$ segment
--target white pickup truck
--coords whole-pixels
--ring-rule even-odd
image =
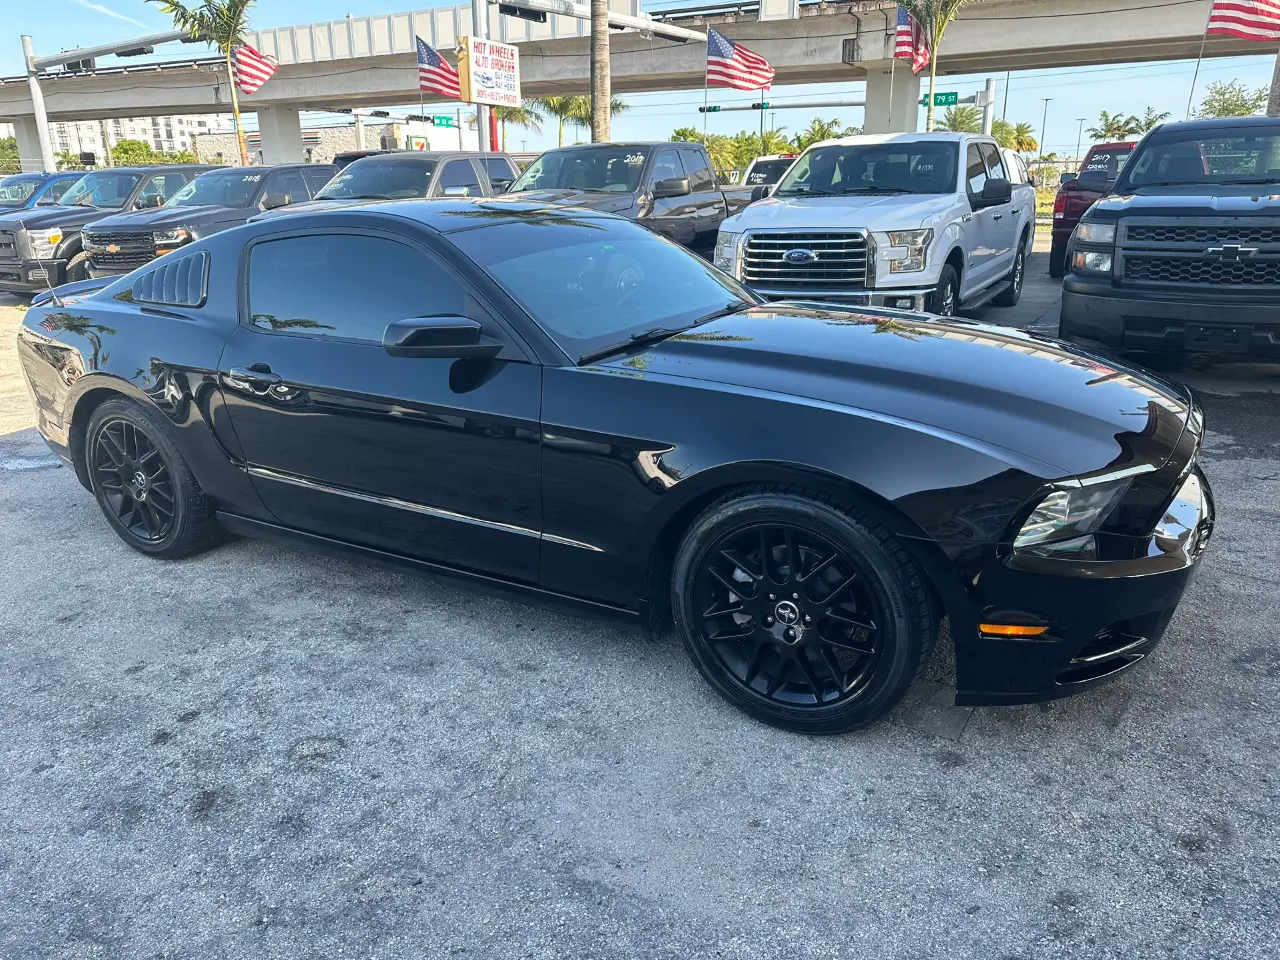
[[[1034,234],[1035,192],[1012,163],[989,136],[954,133],[907,133],[845,137],[812,145],[800,156],[775,188],[759,187],[751,205],[722,222],[713,261],[758,293],[772,299],[815,299],[928,311],[947,316],[988,302],[1011,307],[1019,298]]]

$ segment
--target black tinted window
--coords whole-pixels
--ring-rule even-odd
[[[650,179],[652,183],[657,183],[663,180],[685,176],[685,171],[677,150],[672,148],[666,148],[659,151],[654,159]]]
[[[430,189],[432,176],[436,165],[434,160],[396,160],[372,157],[355,161],[346,167],[316,195],[323,199],[401,199],[426,197]]]
[[[649,154],[649,148],[623,145],[565,149],[549,151],[538,158],[527,168],[512,187],[512,192],[542,189],[575,189],[614,192],[634,192],[638,189],[640,176]]]
[[[295,170],[277,172],[271,175],[268,180],[264,192],[264,196],[283,195],[288,197],[290,203],[297,203],[309,198],[305,183],[300,172]]]
[[[478,176],[470,160],[452,160],[444,165],[440,178],[440,188],[439,193],[443,194],[446,189],[462,187],[468,188],[471,196],[480,196],[482,192]]]
[[[685,169],[690,179],[692,192],[710,191],[714,189],[714,178],[705,154],[701,150],[686,148],[681,148],[681,153]]]
[[[312,168],[307,168],[302,171],[302,176],[308,188],[310,195],[314,196],[333,176],[334,168],[329,166],[320,166]]]
[[[344,234],[293,237],[263,242],[252,247],[249,274],[249,306],[251,323],[260,329],[330,337],[381,342],[387,324],[415,316],[464,313],[464,292],[458,281],[435,261],[410,246],[387,238]],[[371,286],[352,281],[353,277],[383,277],[389,281]]]
[[[1103,149],[1091,148],[1081,167],[1081,171],[1104,171],[1109,179],[1113,179],[1118,176],[1120,169],[1133,151],[1132,145],[1123,147]]]
[[[490,181],[496,184],[504,182],[509,183],[515,179],[516,175],[509,160],[499,157],[483,157],[481,161],[489,177]]]

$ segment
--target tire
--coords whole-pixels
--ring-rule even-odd
[[[96,408],[87,426],[84,454],[92,492],[110,525],[127,545],[142,553],[165,559],[175,559],[197,553],[221,541],[225,537],[201,488],[160,419],[133,400],[121,398],[106,401]]]
[[[900,700],[933,650],[938,618],[931,590],[915,561],[888,530],[852,506],[792,487],[764,485],[735,493],[711,505],[690,527],[677,550],[671,584],[675,625],[694,664],[718,693],[748,715],[777,727],[810,734],[836,734],[859,728],[881,717]]]
[[[943,264],[938,283],[930,297],[929,311],[939,316],[953,317],[959,304],[959,282],[958,275],[954,267],[949,264]]]
[[[66,282],[70,283],[79,281],[89,279],[88,267],[89,255],[83,251],[78,253],[69,260],[66,269]]]
[[[1025,243],[1020,242],[1010,274],[1005,279],[1011,281],[1012,285],[992,299],[992,304],[998,307],[1011,307],[1016,305],[1020,298],[1025,277],[1025,268],[1026,256]]]
[[[1053,279],[1062,279],[1065,272],[1065,246],[1053,244],[1050,249],[1048,270],[1049,276]]]

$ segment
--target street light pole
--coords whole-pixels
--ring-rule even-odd
[[[1053,98],[1042,98],[1044,103],[1044,109],[1042,121],[1040,144],[1040,154],[1042,158],[1046,152],[1045,136],[1047,127],[1047,113],[1048,105]]]
[[[41,161],[45,172],[53,172],[56,168],[56,161],[54,156],[43,95],[39,82],[34,53],[32,39],[29,35],[22,35],[21,40],[37,132],[41,154]]]
[[[1078,118],[1078,131],[1077,146],[1074,159],[1079,159],[1082,140],[1082,128],[1086,118]]]

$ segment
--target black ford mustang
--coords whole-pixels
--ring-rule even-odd
[[[1189,395],[1151,376],[1024,333],[903,313],[842,311],[810,303],[764,303],[703,261],[632,223],[595,212],[504,200],[378,203],[255,223],[203,239],[121,279],[69,285],[32,305],[18,340],[43,435],[97,499],[109,523],[132,548],[163,558],[193,554],[229,533],[299,540],[639,620],[652,631],[673,623],[703,675],[731,702],[767,722],[814,733],[848,730],[884,713],[904,694],[949,616],[961,704],[1019,703],[1068,695],[1140,661],[1160,639],[1213,526],[1210,492],[1196,465],[1203,419]]]

